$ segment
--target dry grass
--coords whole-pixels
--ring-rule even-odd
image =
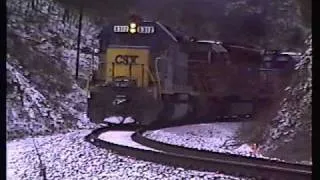
[[[259,144],[263,143],[265,134],[270,124],[272,119],[275,117],[276,113],[280,107],[280,101],[275,101],[271,103],[263,105],[260,109],[259,113],[255,116],[253,121],[246,123],[243,124],[239,132],[239,136],[240,140],[246,143],[254,143]]]
[[[253,123],[244,125],[239,134],[239,136],[243,141],[257,144],[264,143],[264,140],[269,139],[271,143],[277,146],[276,150],[268,151],[264,152],[264,155],[278,158],[289,161],[308,161],[312,158],[311,149],[312,148],[310,131],[311,127],[311,103],[310,105],[303,103],[304,99],[298,98],[298,94],[305,94],[303,89],[298,89],[299,93],[294,95],[289,92],[279,91],[278,98],[275,99],[274,102],[266,106],[262,106]],[[269,135],[269,127],[277,127],[277,121],[270,122],[276,117],[278,111],[284,108],[281,103],[285,97],[290,106],[284,109],[288,112],[294,120],[296,124],[303,124],[299,127],[292,125],[291,129],[295,132],[294,136],[288,137],[284,134],[277,139],[270,139]],[[292,88],[296,88],[299,84],[301,82],[305,81],[303,76],[298,76],[299,72],[297,71],[292,74],[292,76],[285,77],[282,85],[277,89],[285,89],[283,88],[290,84]],[[302,116],[298,119],[294,118],[297,111],[303,111]]]

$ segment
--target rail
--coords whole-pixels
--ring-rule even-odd
[[[206,159],[210,159],[217,162],[233,164],[235,166],[245,166],[244,170],[250,173],[242,172],[248,176],[253,176],[257,177],[261,176],[265,178],[276,179],[307,179],[308,175],[311,180],[312,167],[308,165],[298,164],[291,163],[278,161],[269,159],[265,159],[253,157],[249,157],[232,154],[221,153],[217,152],[213,152],[205,150],[199,150],[191,148],[188,148],[170,144],[164,143],[158,141],[152,140],[143,136],[143,133],[147,130],[139,130],[131,137],[134,141],[148,147],[167,152],[179,154],[188,157],[194,157]],[[229,173],[235,173],[230,171]]]
[[[136,126],[121,126],[100,128],[94,131],[86,137],[87,141],[92,143],[98,147],[111,149],[117,153],[127,156],[131,156],[139,159],[172,166],[177,166],[190,169],[205,171],[219,171],[227,174],[239,176],[254,177],[262,179],[300,180],[311,179],[312,171],[312,166],[298,164],[294,164],[276,161],[243,156],[209,152],[196,150],[158,142],[143,137],[142,134],[147,128],[140,129]],[[143,145],[162,151],[162,152],[147,150],[133,148],[104,141],[98,138],[101,133],[113,130],[137,130],[135,134],[132,137],[133,140]]]

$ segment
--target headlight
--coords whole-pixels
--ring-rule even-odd
[[[130,23],[129,28],[129,32],[133,34],[137,32],[137,24],[135,23]]]
[[[133,34],[137,32],[136,29],[132,29],[134,28],[130,29],[130,33],[131,33]]]
[[[136,23],[130,23],[130,28],[136,28],[137,27]]]

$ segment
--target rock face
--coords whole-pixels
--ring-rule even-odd
[[[311,144],[312,120],[311,118],[312,108],[311,104],[312,100],[311,96],[312,92],[312,36],[310,35],[306,42],[308,47],[303,56],[302,60],[296,65],[296,73],[292,79],[291,86],[286,88],[287,94],[283,101],[281,103],[281,109],[279,110],[277,115],[273,120],[266,134],[265,151],[271,153],[282,155],[284,159],[292,158],[311,159]]]
[[[86,106],[86,92],[73,80],[75,72],[75,63],[77,32],[77,25],[70,19],[64,18],[64,8],[60,5],[50,0],[30,1],[9,0],[7,3],[8,14],[7,39],[7,57],[6,61],[7,69],[7,138],[10,139],[28,135],[45,134],[62,131],[63,132],[73,128],[88,127],[89,124],[85,114]],[[83,26],[82,47],[86,46],[93,47],[97,47],[97,42],[93,40],[99,29],[85,16]],[[97,64],[97,59],[92,59],[91,55],[80,54],[80,80],[87,80],[91,69],[95,68],[94,64]]]

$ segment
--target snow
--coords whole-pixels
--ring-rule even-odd
[[[123,123],[125,124],[134,123],[135,121],[132,117],[129,117],[125,118],[125,119]]]
[[[196,146],[201,147],[209,150],[213,148],[213,147],[218,148],[224,146],[227,141],[233,138],[239,127],[240,129],[240,123],[220,123],[216,124],[204,124],[190,125],[182,126],[171,128],[167,128],[159,130],[152,131],[148,131],[143,135],[153,139],[158,137],[164,139],[160,139],[164,141],[168,141],[171,139],[177,143],[177,144],[181,145],[185,144],[187,146]]]
[[[53,122],[57,122],[57,123],[62,121],[61,116],[62,115],[57,114],[54,109],[45,104],[49,104],[43,94],[41,93],[31,85],[30,81],[24,77],[21,73],[7,62],[6,64],[7,68],[11,73],[13,77],[12,76],[12,81],[21,84],[20,89],[23,90],[22,99],[23,106],[23,110],[27,112],[29,116],[29,118],[25,120],[30,124],[30,118],[35,120],[35,114],[34,109],[36,108],[42,110],[42,112],[40,113],[47,115],[48,113],[53,120]],[[19,126],[16,122],[16,124],[7,123],[7,128],[11,128],[13,126]],[[10,111],[13,115],[13,117],[17,117],[17,112],[14,111],[13,112],[11,108]],[[23,125],[22,119],[20,119],[20,125],[24,126]],[[36,121],[31,122],[37,124],[41,125]],[[37,131],[37,129],[33,129],[33,131]],[[58,124],[54,124],[55,127]],[[8,121],[11,122],[13,121]]]
[[[247,144],[243,144],[237,148],[232,151],[237,152],[239,152],[239,154],[243,154],[243,153],[247,154],[251,154],[255,152],[254,151],[252,147]]]
[[[98,126],[89,122],[85,112],[86,104],[87,92],[78,85],[72,78],[75,73],[75,62],[77,39],[77,23],[73,22],[72,18],[63,22],[62,20],[65,10],[63,6],[55,1],[49,0],[40,0],[35,3],[35,7],[31,9],[31,0],[24,1],[16,0],[10,0],[6,2],[8,13],[8,24],[7,28],[8,52],[6,60],[7,64],[8,86],[13,88],[13,91],[9,91],[7,97],[7,130],[9,139],[29,136],[32,134],[46,134],[56,132],[62,132],[77,128],[91,129]],[[97,25],[93,24],[91,19],[86,16],[83,19],[83,23],[81,47],[87,47],[96,48],[98,43],[93,37],[97,35],[100,29]],[[88,79],[91,70],[97,68],[98,61],[98,57],[87,54],[80,53],[80,64],[79,71],[80,79]],[[56,75],[48,74],[45,69],[36,68],[49,64],[49,68],[62,70]],[[66,79],[70,79],[71,92],[63,92],[57,88],[59,86],[68,87]],[[24,63],[34,64],[36,58],[41,58],[37,65],[25,67]],[[23,53],[28,54],[24,57],[20,57]],[[24,47],[18,48],[17,44]]]
[[[114,124],[130,124],[135,122],[135,120],[133,118],[129,117],[123,118],[125,117],[117,116],[110,116],[112,117],[107,117],[102,121]]]
[[[104,120],[104,122],[107,122],[115,124],[120,124],[121,123],[123,118],[121,117],[106,117]]]
[[[111,179],[115,180],[126,179],[162,179],[166,180],[175,179],[229,179],[237,180],[242,179],[237,177],[229,176],[213,172],[207,172],[188,170],[183,168],[166,166],[154,163],[138,160],[134,158],[121,156],[113,153],[109,150],[99,148],[89,143],[84,141],[84,136],[91,132],[88,130],[77,130],[77,131],[65,134],[58,134],[50,136],[34,137],[35,142],[39,148],[39,152],[46,169],[47,180],[56,179]],[[26,138],[7,142],[7,179],[11,180],[26,179],[41,179],[39,171],[39,161],[35,152],[32,138]]]
[[[208,150],[208,151],[225,153],[242,155],[247,156],[271,159],[276,159],[274,158],[264,157],[259,151],[250,144],[243,144],[238,140],[237,135],[238,131],[242,125],[242,123],[236,122],[230,122],[226,123],[220,123],[204,124],[188,125],[176,127],[166,128],[158,130],[145,132],[142,136],[161,142],[180,146],[202,150]]]
[[[98,138],[107,142],[109,142],[120,145],[125,146],[141,149],[147,150],[158,151],[158,150],[144,146],[138,143],[134,142],[131,138],[131,136],[136,132],[134,131],[108,131],[106,132],[101,134]]]

